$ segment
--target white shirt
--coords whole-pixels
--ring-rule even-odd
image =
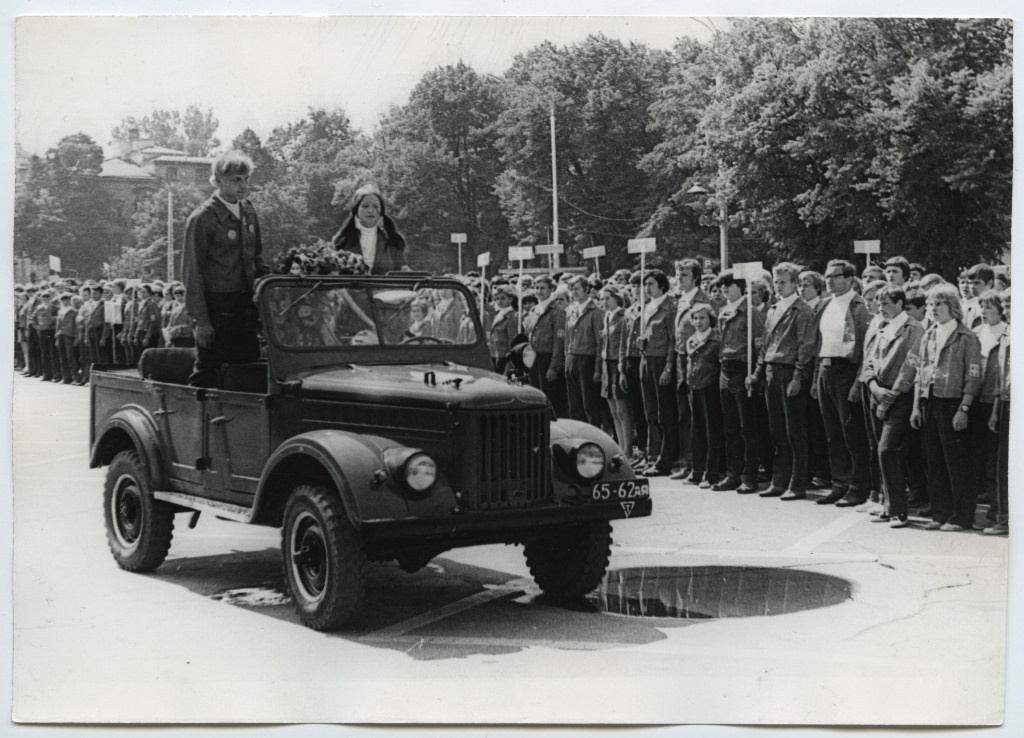
[[[936,324],[935,339],[935,354],[932,358],[933,361],[937,362],[939,354],[952,334],[955,330],[957,326],[957,322],[954,318],[942,323]]]
[[[795,292],[788,297],[779,299],[771,309],[774,313],[773,319],[777,321],[777,317],[783,315],[795,302],[799,297],[799,293]]]
[[[664,293],[661,297],[652,299],[644,307],[644,323],[645,329],[647,322],[657,311],[668,295]]]
[[[696,286],[680,296],[678,303],[677,312],[684,312],[690,308],[696,295],[699,290]]]
[[[377,225],[371,228],[367,228],[361,225],[357,220],[356,225],[360,233],[360,246],[364,262],[369,268],[373,267],[376,251],[378,232]]]
[[[994,326],[984,323],[977,328],[975,332],[979,339],[983,361],[987,359],[991,350],[997,346],[1007,326],[1003,321]]]
[[[824,358],[846,357],[849,353],[843,339],[846,331],[846,319],[855,291],[851,289],[841,296],[833,296],[823,311],[819,325],[821,344],[820,356]]]
[[[240,203],[238,202],[232,203],[227,201],[219,195],[217,195],[217,199],[228,208],[229,211],[233,214],[235,218],[240,220]]]

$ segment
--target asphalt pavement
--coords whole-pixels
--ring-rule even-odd
[[[518,546],[487,546],[448,552],[414,575],[388,563],[372,565],[365,607],[352,625],[337,633],[319,634],[301,626],[285,594],[277,530],[231,523],[203,515],[194,529],[178,514],[170,559],[152,575],[127,574],[116,567],[106,547],[100,504],[105,471],[87,468],[89,390],[14,377],[14,717],[18,721],[76,723],[254,723],[305,722],[616,724],[992,725],[1002,721],[1005,694],[1008,539],[874,524],[855,510],[706,490],[661,478],[652,481],[653,517],[615,522],[610,576],[597,594],[569,610],[546,602],[533,584]]]

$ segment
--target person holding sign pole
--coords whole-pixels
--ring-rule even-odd
[[[585,277],[577,275],[569,282],[573,301],[566,318],[565,339],[566,350],[565,369],[569,406],[569,414],[572,419],[588,422],[596,427],[601,427],[600,397],[601,367],[598,361],[599,345],[604,315],[591,296],[591,285]]]
[[[676,261],[675,268],[679,289],[674,325],[677,356],[677,379],[676,392],[679,445],[679,456],[682,467],[678,472],[672,475],[673,479],[687,479],[695,468],[691,446],[691,409],[687,376],[687,340],[696,331],[690,315],[693,308],[700,304],[711,304],[708,296],[700,287],[702,268],[698,261],[691,258]],[[697,483],[701,481],[699,477],[691,480]]]
[[[865,336],[870,317],[864,299],[853,290],[856,268],[847,260],[828,261],[824,277],[830,295],[819,304],[817,314],[817,360],[812,395],[820,404],[828,442],[833,486],[830,494],[817,500],[818,504],[836,504],[841,507],[859,506],[867,500],[870,486],[870,465],[869,450],[863,416],[857,404],[861,400],[857,378],[862,356]]]
[[[658,456],[644,471],[645,476],[665,476],[670,474],[679,451],[677,412],[675,394],[675,367],[676,357],[674,325],[675,303],[668,295],[669,279],[662,271],[655,269],[646,271],[642,282],[649,300],[644,306],[641,318],[641,379],[645,407],[649,422],[652,450],[658,449]]]
[[[753,368],[749,360],[748,341],[752,341],[755,349],[760,345],[764,329],[764,318],[759,310],[747,310],[747,280],[735,277],[732,269],[721,272],[716,282],[726,300],[726,304],[719,313],[718,320],[721,336],[720,355],[721,371],[719,380],[726,445],[726,477],[713,486],[714,490],[735,490],[742,495],[757,492],[758,457],[758,445],[756,411],[754,400],[746,386],[746,381]]]

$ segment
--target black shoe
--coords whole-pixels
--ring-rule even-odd
[[[784,488],[772,485],[767,489],[758,493],[760,497],[767,498],[783,496],[787,490]]]
[[[743,482],[736,489],[737,494],[749,494],[756,493],[758,489],[757,485],[745,482]]]
[[[727,477],[726,478],[712,485],[711,489],[715,491],[729,491],[738,489],[741,485],[740,479]]]
[[[703,472],[691,472],[687,477],[682,480],[684,483],[695,484],[699,484],[704,477]]]
[[[834,504],[842,499],[846,496],[846,490],[842,489],[834,490],[826,496],[816,500],[816,504],[823,505],[829,505]]]
[[[791,490],[786,490],[786,492],[782,495],[780,499],[784,501],[790,501],[795,500],[806,499],[806,492],[798,492]]]
[[[867,498],[852,493],[848,493],[835,503],[836,507],[855,507],[865,503]]]

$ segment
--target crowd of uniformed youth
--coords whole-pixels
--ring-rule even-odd
[[[747,282],[729,270],[710,275],[694,258],[676,261],[672,276],[654,268],[643,273],[620,270],[608,280],[569,274],[498,278],[489,287],[495,299],[488,326],[492,356],[499,371],[512,337],[523,331],[537,354],[528,381],[546,393],[558,414],[591,423],[613,434],[638,473],[666,477],[706,489],[855,508],[869,519],[898,529],[914,523],[930,530],[961,531],[978,527],[991,536],[1008,533],[1007,463],[1009,424],[1009,276],[983,263],[962,271],[954,285],[899,256],[860,272],[847,260],[830,260],[823,274],[783,262],[751,282],[752,312],[747,307]],[[752,346],[748,362],[748,322]]]
[[[615,437],[638,473],[667,477],[707,489],[799,501],[818,489],[813,501],[871,513],[869,519],[899,528],[921,515],[927,529],[955,531],[974,529],[978,503],[985,505],[984,533],[1008,533],[1007,461],[1009,422],[1009,277],[982,263],[960,273],[956,286],[899,256],[859,274],[850,261],[830,260],[823,274],[783,262],[751,283],[752,312],[747,309],[747,283],[729,270],[711,275],[694,258],[676,261],[673,276],[654,268],[643,273],[620,270],[609,280],[570,274],[495,278],[489,285],[485,322],[495,369],[503,371],[513,337],[524,332],[537,355],[528,380],[547,394],[557,414],[600,426]],[[85,385],[92,364],[133,363],[147,347],[195,345],[182,284],[115,279],[77,284],[72,280],[15,285],[16,370],[40,380]],[[417,300],[411,335],[440,333],[447,303]]]
[[[180,282],[164,283],[160,281],[141,283],[137,280],[113,279],[100,282],[88,281],[79,284],[72,280],[59,279],[52,282],[31,282],[15,285],[15,369],[26,376],[64,384],[87,385],[91,364],[134,363],[145,348],[194,345],[192,322],[185,311],[184,288]]]

